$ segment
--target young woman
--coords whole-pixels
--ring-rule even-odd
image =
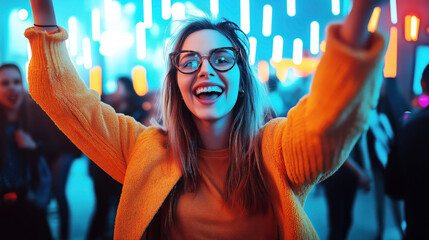
[[[257,82],[250,69],[247,56],[247,40],[236,24],[225,20],[215,24],[205,20],[192,22],[184,28],[178,36],[169,60],[168,71],[163,88],[163,117],[164,129],[143,126],[129,117],[115,113],[111,107],[101,103],[96,92],[87,89],[72,66],[64,44],[67,34],[63,28],[57,27],[51,0],[31,0],[35,25],[24,33],[31,43],[33,55],[29,69],[31,94],[57,124],[76,145],[111,176],[124,185],[116,217],[115,239],[161,238],[182,239],[312,239],[319,238],[303,209],[306,197],[314,185],[329,176],[343,163],[360,134],[367,126],[369,112],[376,104],[380,83],[375,76],[384,45],[382,37],[377,34],[370,35],[365,28],[376,1],[369,0],[356,1],[353,9],[343,25],[333,25],[328,29],[327,50],[320,63],[309,95],[305,97],[289,112],[288,117],[275,119],[262,127],[263,112]]]

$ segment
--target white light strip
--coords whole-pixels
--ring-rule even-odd
[[[165,21],[166,20],[170,19],[171,15],[171,0],[162,0],[162,17]]]
[[[392,24],[396,24],[397,22],[397,9],[396,0],[390,0],[390,10],[391,20]]]
[[[293,44],[293,63],[297,65],[301,64],[302,63],[303,51],[303,43],[301,39],[297,38],[295,38]]]
[[[99,41],[100,39],[100,34],[101,36],[100,29],[100,13],[99,9],[93,9],[92,12],[92,37],[93,41]]]
[[[69,29],[69,33],[70,45],[69,49],[71,57],[72,56],[76,56],[77,54],[77,21],[75,17],[70,17],[68,21]]]
[[[214,17],[218,17],[217,16],[219,12],[219,0],[210,0],[210,9],[211,13]]]
[[[145,24],[142,22],[138,22],[136,25],[136,40],[137,54],[137,58],[141,60],[145,58],[146,56],[146,41]]]
[[[250,65],[254,65],[255,63],[256,53],[257,43],[257,39],[254,37],[249,37],[250,51],[249,57],[249,61]]]
[[[332,4],[332,13],[335,15],[339,15],[340,11],[340,0],[331,0]]]
[[[107,21],[109,17],[110,11],[111,13],[110,6],[111,8],[110,4],[112,0],[104,0],[104,17],[105,21]]]
[[[295,0],[287,0],[287,14],[292,17],[293,16],[295,16],[296,12],[296,4]]]
[[[248,34],[250,31],[250,15],[249,0],[240,0],[240,22],[242,31],[246,34]]]
[[[276,35],[273,40],[273,44],[272,59],[275,62],[279,62],[282,60],[283,48],[283,39],[280,35]]]
[[[320,47],[319,38],[319,28],[320,30],[319,23],[316,21],[312,21],[311,24],[310,29],[311,27],[310,36],[310,50],[311,54],[315,54],[314,55],[319,53],[319,45]]]
[[[271,5],[268,5],[268,4],[263,7],[263,27],[262,32],[264,36],[269,36],[271,35],[272,19],[272,9]]]
[[[144,18],[144,23],[146,28],[151,28],[152,26],[152,0],[143,0],[143,4]]]
[[[186,11],[185,5],[179,2],[177,2],[172,5],[172,20],[183,20],[187,17],[186,16],[185,9]]]
[[[91,46],[90,38],[86,37],[82,40],[83,55],[84,65],[85,69],[90,69],[92,66]]]
[[[32,55],[31,46],[29,42],[27,44],[27,50],[28,58],[28,62],[30,62]]]

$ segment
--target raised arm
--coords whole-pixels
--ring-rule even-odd
[[[342,24],[333,24],[327,28],[326,50],[316,70],[309,94],[300,100],[296,107],[291,109],[286,120],[276,120],[266,126],[264,131],[263,150],[268,157],[275,158],[280,157],[277,168],[284,169],[289,182],[296,186],[296,191],[301,191],[303,186],[316,183],[330,175],[343,164],[363,130],[368,127],[369,111],[376,106],[381,82],[380,62],[384,48],[384,40],[380,34],[370,34],[366,29],[373,7],[387,1],[361,0],[355,0],[353,9]]]
[[[33,98],[43,109],[55,123],[77,147],[115,179],[123,182],[130,155],[133,151],[141,134],[146,128],[130,117],[115,113],[112,107],[100,102],[100,96],[96,91],[88,89],[78,74],[71,61],[64,43],[68,36],[66,30],[61,27],[56,28],[56,20],[52,0],[30,0],[32,6],[35,24],[39,25],[26,30],[25,35],[30,41],[32,52],[32,57],[29,67],[29,91]],[[42,27],[49,24],[49,27]]]

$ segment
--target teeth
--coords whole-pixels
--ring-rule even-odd
[[[211,92],[215,92],[222,93],[222,89],[218,86],[209,86],[207,87],[200,87],[196,89],[196,95],[198,95],[202,93]]]

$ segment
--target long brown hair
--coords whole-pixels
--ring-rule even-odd
[[[229,140],[229,153],[231,161],[228,170],[225,185],[224,200],[233,206],[240,207],[248,213],[265,212],[268,207],[266,196],[267,192],[263,179],[261,164],[262,160],[260,148],[259,131],[263,123],[264,108],[261,98],[262,88],[252,72],[248,60],[248,40],[246,36],[236,24],[227,20],[214,23],[207,19],[199,19],[191,22],[180,31],[175,41],[173,51],[180,51],[184,42],[188,36],[194,32],[206,29],[216,30],[225,36],[234,46],[240,48],[241,54],[237,61],[240,73],[240,89],[244,89],[244,94],[238,98],[236,104],[232,110],[234,118],[232,122]],[[169,148],[180,162],[183,176],[170,194],[169,219],[172,222],[178,198],[182,192],[194,192],[198,186],[199,177],[197,152],[199,135],[190,111],[186,106],[182,98],[177,81],[177,70],[169,59],[167,72],[162,91],[163,110],[162,118],[167,134]]]

